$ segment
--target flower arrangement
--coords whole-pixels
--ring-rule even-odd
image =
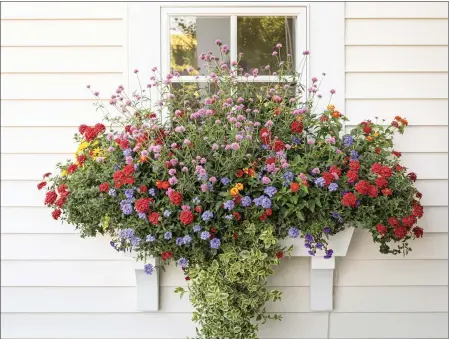
[[[164,265],[174,261],[184,272],[190,289],[179,288],[175,290],[182,295],[187,292],[195,309],[193,320],[198,323],[197,338],[257,338],[258,322],[281,317],[265,312],[265,302],[280,300],[281,292],[267,289],[266,280],[273,273],[273,269],[291,249],[283,248],[278,241],[286,237],[304,237],[309,254],[331,258],[334,252],[328,246],[329,237],[350,226],[366,228],[380,246],[381,253],[406,254],[410,251],[408,240],[422,237],[423,231],[416,223],[423,215],[422,196],[413,185],[417,175],[400,165],[401,153],[393,149],[393,134],[403,133],[408,121],[398,116],[392,123],[363,121],[346,133],[343,123],[349,120],[330,103],[324,111],[316,112],[321,81],[312,77],[310,89],[300,85],[301,73],[291,73],[292,59],[280,60],[280,53],[272,53],[278,68],[274,73],[269,65],[261,69],[272,79],[263,85],[254,81],[260,70],[254,69],[251,76],[238,67],[240,60],[228,61],[229,48],[217,40],[221,57],[202,53],[201,58],[209,68],[207,83],[182,83],[176,70],[162,78],[155,69],[147,87],[128,95],[120,85],[108,103],[121,114],[114,116],[98,101],[110,128],[101,123],[91,126],[81,125],[74,139],[80,144],[73,160],[58,164],[59,174],[46,173],[38,188],[47,187],[44,204],[53,209],[52,216],[77,226],[83,237],[107,233],[111,238],[111,246],[118,251],[134,251],[140,259],[160,256]],[[154,267],[148,263],[144,267],[146,274],[152,274]],[[157,100],[151,100],[149,93],[157,88]],[[309,52],[305,51],[301,65],[305,64]],[[283,47],[277,43],[275,52]]]

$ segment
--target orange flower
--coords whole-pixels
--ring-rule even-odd
[[[367,136],[366,139],[366,140],[370,142],[374,139],[370,136]]]
[[[401,121],[403,119],[399,116],[395,116],[395,118],[394,119],[398,121]]]
[[[408,121],[406,119],[402,119],[401,121],[403,125],[408,126]]]
[[[337,118],[341,117],[341,113],[339,111],[335,111],[333,112],[332,113],[332,117]]]

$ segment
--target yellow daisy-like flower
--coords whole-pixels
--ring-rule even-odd
[[[239,191],[243,190],[244,186],[242,185],[244,184],[238,183],[233,187],[235,188]]]
[[[374,135],[374,137],[378,137],[379,135],[380,134],[376,132],[372,135]]]
[[[327,107],[328,110],[333,111],[335,108],[336,107],[332,104],[329,104]]]
[[[237,188],[233,187],[230,191],[231,196],[235,196],[234,197],[238,195],[239,194],[239,190]]]
[[[61,172],[61,176],[66,176],[67,174],[67,170],[64,170]]]

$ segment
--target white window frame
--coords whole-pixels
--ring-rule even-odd
[[[203,7],[185,7],[179,4],[175,7],[171,6],[163,6],[161,9],[161,69],[164,74],[170,73],[170,57],[171,53],[170,44],[170,16],[180,17],[184,16],[197,17],[205,16],[209,17],[213,16],[226,17],[230,17],[230,61],[236,61],[238,56],[237,39],[237,18],[243,16],[255,16],[259,17],[263,16],[296,17],[295,26],[296,37],[294,54],[295,66],[296,72],[300,72],[299,63],[303,51],[308,50],[308,4],[289,7],[255,6],[242,7],[229,4],[227,6]],[[172,82],[207,82],[207,76],[182,76],[178,79],[173,78]],[[246,77],[238,77],[238,81],[264,82],[269,82],[275,77],[265,75],[255,76]],[[303,70],[303,80],[308,79],[308,74],[307,63]],[[284,81],[288,81],[293,78],[286,76]]]

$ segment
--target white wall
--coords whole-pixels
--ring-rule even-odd
[[[148,62],[136,55],[128,55],[128,29],[137,29],[129,25],[127,4],[121,3],[34,3],[24,6],[19,3],[2,3],[2,144],[1,243],[2,247],[1,306],[2,313],[1,334],[4,339],[71,339],[180,338],[194,335],[189,302],[171,293],[176,286],[185,284],[181,271],[173,267],[161,273],[161,310],[157,313],[140,313],[135,311],[135,281],[132,262],[110,249],[107,238],[81,239],[71,227],[51,220],[49,209],[42,207],[42,193],[35,190],[41,176],[57,161],[71,156],[75,148],[71,135],[79,124],[96,122],[98,118],[85,85],[89,83],[106,98],[117,84],[128,84],[128,70]],[[381,255],[365,231],[356,232],[347,257],[337,261],[335,309],[332,313],[312,313],[309,309],[309,260],[305,258],[286,259],[269,283],[285,292],[283,301],[269,308],[283,313],[283,322],[271,322],[261,330],[260,338],[447,338],[448,230],[447,194],[447,4],[346,3],[346,113],[354,121],[367,117],[405,115],[412,125],[398,143],[398,150],[403,151],[405,162],[419,174],[418,185],[423,192],[426,214],[422,225],[427,232],[424,238],[413,243],[414,250],[406,259]],[[155,45],[150,34],[148,44],[142,43],[142,47]],[[320,29],[312,22],[311,29]]]

